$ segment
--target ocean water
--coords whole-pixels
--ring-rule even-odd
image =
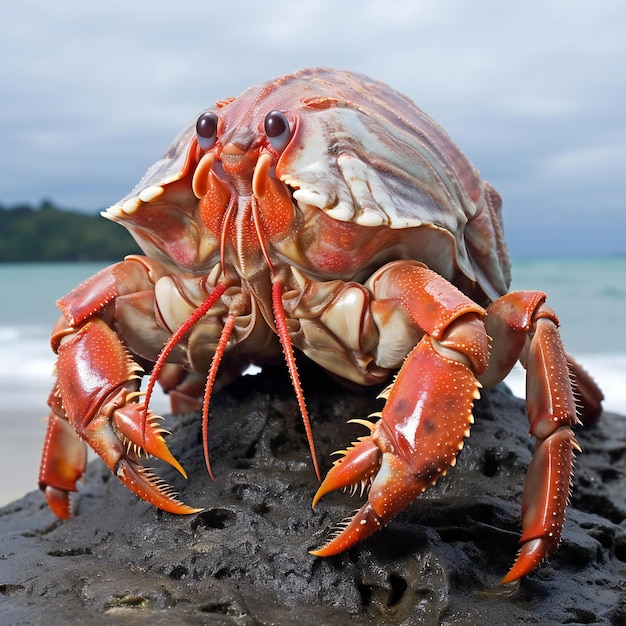
[[[52,383],[54,357],[49,348],[49,333],[58,316],[54,301],[101,268],[100,264],[42,264],[22,265],[0,264],[0,449],[0,506],[13,500],[36,488],[39,460],[45,430],[46,402]],[[538,289],[549,293],[549,302],[560,316],[562,333],[567,350],[581,362],[600,384],[606,396],[605,409],[626,415],[626,271],[626,257],[598,259],[546,260],[525,260],[514,263],[512,289]],[[517,367],[506,380],[515,394],[524,396],[524,371]],[[167,412],[168,405],[165,396],[156,396],[153,406],[156,410]]]

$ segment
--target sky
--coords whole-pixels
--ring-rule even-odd
[[[116,202],[132,189],[147,168],[164,153],[174,136],[205,107],[263,81],[305,67],[322,66],[359,71],[388,84],[407,95],[446,129],[482,174],[504,197],[504,230],[513,257],[626,254],[626,3],[621,0],[529,0],[512,3],[495,0],[274,1],[148,0],[4,0],[0,28],[0,205],[38,204],[45,198],[62,207],[96,212]]]

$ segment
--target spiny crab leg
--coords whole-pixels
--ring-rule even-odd
[[[589,425],[596,423],[602,412],[602,402],[604,399],[604,395],[594,380],[584,368],[570,355],[566,354],[568,368],[572,376],[572,384],[574,392],[574,396],[580,399],[579,406],[580,418],[584,425]]]
[[[578,422],[570,375],[570,359],[564,351],[558,328],[558,317],[545,303],[546,295],[540,292],[511,292],[488,307],[487,331],[498,340],[495,345],[499,346],[523,344],[521,355],[527,371],[527,407],[531,433],[537,440],[535,451],[527,472],[522,501],[522,535],[520,539],[521,549],[515,562],[501,583],[509,583],[532,571],[546,557],[555,551],[559,544],[570,492],[574,461],[574,451],[581,452],[571,428]],[[502,377],[499,373],[494,381],[491,376],[495,374],[490,367],[485,373],[485,382],[492,385]],[[576,380],[585,372],[579,368],[572,370]],[[593,406],[587,405],[587,413],[593,417]],[[510,351],[513,357],[520,356],[520,351]]]
[[[55,387],[49,399],[50,411],[44,444],[44,451],[39,474],[39,487],[44,493],[47,503],[55,515],[62,519],[68,519],[71,515],[71,506],[69,492],[76,492],[76,483],[84,474],[87,464],[87,447],[85,443],[77,434],[65,417],[58,394]]]

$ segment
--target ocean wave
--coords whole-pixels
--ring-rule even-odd
[[[2,357],[0,361],[0,375],[5,385],[11,381],[45,379],[51,380],[55,357],[51,350],[49,343],[49,330],[41,326],[34,325],[30,326],[0,326],[0,353]]]
[[[50,334],[51,329],[42,325],[33,324],[29,325],[8,325],[0,326],[0,344],[6,342],[27,342],[38,341],[43,338],[45,344]]]

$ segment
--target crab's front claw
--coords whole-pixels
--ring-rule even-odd
[[[60,332],[62,336],[57,352],[57,383],[49,401],[51,412],[41,465],[39,483],[52,510],[61,518],[68,518],[71,512],[69,494],[76,490],[76,483],[82,476],[86,466],[85,442],[89,445],[128,489],[146,501],[168,512],[183,514],[198,512],[177,499],[171,487],[141,465],[141,457],[145,455],[153,456],[167,462],[184,475],[184,470],[170,452],[163,437],[164,430],[158,426],[159,416],[148,410],[139,399],[143,394],[138,391],[138,366],[112,329],[102,319],[94,318],[78,328]]]
[[[118,479],[131,491],[145,501],[169,513],[182,514],[193,514],[203,510],[191,507],[178,500],[172,487],[158,478],[147,468],[129,458],[122,458],[117,464],[114,472]]]
[[[313,501],[313,507],[324,494],[336,489],[361,486],[365,489],[374,476],[367,501],[355,515],[340,526],[339,532],[320,548],[310,551],[314,556],[326,557],[337,554],[355,545],[378,530],[413,501],[423,489],[423,484],[413,473],[409,465],[399,457],[392,453],[383,453],[370,436],[363,439],[333,466],[318,490]],[[377,425],[374,430],[381,427]]]
[[[140,451],[164,461],[176,469],[183,477],[187,478],[186,472],[168,448],[163,435],[166,431],[157,425],[161,417],[150,410],[146,410],[144,405],[131,401],[136,397],[142,395],[137,392],[124,395],[122,406],[114,411],[113,418],[114,423],[124,437],[131,443],[135,450]]]
[[[115,441],[111,441],[108,424],[100,425],[90,439],[90,443],[103,459],[109,468],[128,489],[144,500],[165,511],[178,514],[191,514],[202,510],[190,507],[177,499],[173,488],[153,474],[151,470],[141,465],[140,458],[142,454],[150,455],[166,462],[176,469],[186,478],[186,472],[169,450],[162,435],[164,431],[156,425],[160,417],[149,410],[144,418],[146,410],[144,405],[132,401],[136,393],[127,394],[121,393],[118,402],[123,402],[122,406],[113,412],[112,421],[115,428],[126,441],[126,448],[120,456],[121,451]],[[107,444],[99,451],[97,443],[101,440]],[[143,419],[147,419],[145,434],[143,430]]]
[[[311,553],[317,556],[331,556],[351,547],[374,533],[410,504],[418,495],[430,487],[454,465],[472,422],[472,403],[478,396],[479,384],[470,367],[464,363],[443,355],[434,347],[432,338],[425,336],[407,357],[393,385],[382,394],[387,400],[379,421],[369,425],[372,431],[370,436],[362,438],[346,451],[329,472],[314,498],[313,505],[326,493],[339,488],[365,489],[371,481],[367,502],[354,517],[341,526],[338,533],[325,544]],[[453,393],[450,393],[450,380],[454,380]]]

